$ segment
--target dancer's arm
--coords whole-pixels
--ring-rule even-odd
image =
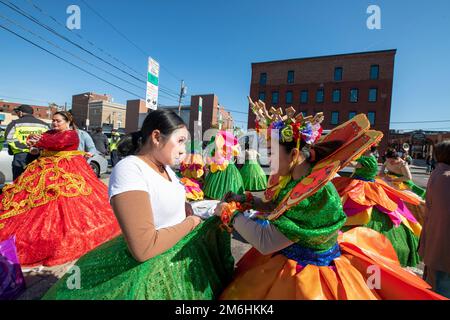
[[[407,163],[405,162],[400,166],[401,174],[402,172],[402,177],[399,177],[392,180],[394,181],[403,182],[405,181],[412,180],[412,176],[411,172]]]
[[[187,217],[183,222],[167,228],[156,230],[150,201],[148,193],[144,191],[129,191],[117,195],[111,198],[111,204],[128,245],[129,250],[134,258],[139,262],[143,262],[164,252],[171,248],[197,226],[201,221],[200,217],[192,216]]]
[[[270,201],[271,202],[264,202],[261,198],[253,196],[254,201],[253,205],[251,209],[252,209],[265,213],[271,212],[275,210],[276,206],[276,204]],[[231,202],[231,201],[243,203],[247,200],[245,195],[240,195],[232,192],[228,192],[221,201],[227,202]]]
[[[267,255],[275,253],[287,247],[291,246],[294,243],[285,236],[273,225],[270,222],[266,221],[262,224],[247,218],[243,214],[238,214],[234,219],[233,225],[235,230],[250,244],[262,254]]]

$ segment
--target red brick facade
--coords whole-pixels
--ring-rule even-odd
[[[44,106],[30,105],[33,109],[34,113],[33,115],[38,118],[43,119],[50,120],[53,114],[59,110],[56,106]],[[17,103],[1,101],[0,104],[0,112],[11,113],[13,113],[14,109],[21,105],[26,103]]]
[[[287,60],[256,63],[252,63],[252,73],[250,95],[252,99],[256,100],[265,95],[264,101],[267,106],[286,107],[292,106],[299,112],[304,112],[309,115],[319,112],[324,112],[325,118],[323,125],[324,129],[331,129],[348,120],[353,112],[357,114],[361,113],[370,114],[374,122],[372,127],[383,132],[385,136],[380,146],[382,152],[388,144],[395,54],[396,50],[379,51]],[[255,117],[249,108],[248,128],[254,128]],[[316,102],[317,89],[323,89],[324,95],[323,102]],[[369,103],[369,93],[370,89],[376,89],[376,101]],[[372,66],[378,66],[378,79],[371,79],[371,72]],[[357,102],[350,102],[350,93],[352,89],[357,89]],[[340,102],[333,101],[333,90],[340,90]],[[307,91],[307,101],[301,102],[301,91]],[[272,103],[273,94],[278,92],[278,103]],[[335,68],[342,68],[342,77],[335,78],[335,74],[340,72]],[[261,83],[261,76],[266,73],[266,84]],[[290,91],[292,95],[292,102],[286,101],[289,96]],[[293,71],[289,80],[289,71]],[[338,95],[336,91],[335,95],[336,99]]]

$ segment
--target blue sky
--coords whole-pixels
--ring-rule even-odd
[[[143,54],[102,21],[81,0],[1,0],[11,2],[69,38],[124,69],[128,69],[104,55],[72,32],[63,29],[29,3],[34,3],[59,21],[65,22],[68,16],[65,9],[74,3],[81,7],[81,29],[77,33],[139,72],[145,80],[148,54],[161,63],[160,84],[174,92],[178,92],[181,78],[185,80],[189,94],[216,93],[219,97],[220,103],[233,110],[247,111],[247,96],[250,89],[251,62],[398,48],[396,59],[391,122],[435,120],[450,120],[450,63],[448,59],[450,48],[450,0],[419,1],[403,0],[388,1],[372,0],[321,1],[285,0],[274,1],[260,0],[205,0],[173,1],[135,0],[125,1],[85,0],[95,9],[147,53]],[[52,101],[70,104],[72,94],[89,91],[111,94],[119,104],[135,97],[90,76],[0,29],[0,97],[14,97],[38,100],[36,104]],[[85,59],[135,83],[135,87],[94,69],[0,18],[0,23],[90,71],[141,96],[145,97],[145,84],[140,84],[60,39],[0,3],[0,13],[67,50]],[[370,30],[366,27],[367,7],[372,4],[380,6],[382,30]],[[440,128],[450,130],[450,121],[441,123],[411,124],[392,124],[393,129]],[[177,105],[176,98],[166,96],[160,98],[160,104]],[[240,126],[246,121],[247,115],[233,113]]]

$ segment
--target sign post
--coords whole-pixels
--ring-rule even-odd
[[[202,107],[203,101],[202,97],[199,97],[198,114],[198,118],[196,122],[196,125],[194,125],[194,136],[192,140],[191,149],[192,153],[200,153],[201,155],[202,145]]]
[[[159,70],[160,68],[159,63],[150,57],[149,58],[147,78],[146,103],[146,107],[153,110],[156,110],[158,105],[159,79]]]

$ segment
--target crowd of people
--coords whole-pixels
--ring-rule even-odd
[[[236,136],[221,130],[209,143],[214,147],[203,163],[183,162],[191,158],[186,149],[189,134],[186,125],[178,115],[168,110],[156,110],[149,113],[140,130],[122,137],[115,133],[109,142],[99,129],[91,136],[77,128],[70,113],[58,112],[53,115],[51,131],[30,118],[25,107],[21,107],[25,125],[8,130],[8,136],[25,155],[16,156],[17,175],[13,183],[6,186],[0,198],[0,242],[14,241],[21,267],[61,265],[77,260],[75,265],[82,275],[80,288],[74,289],[67,286],[69,272],[42,297],[47,300],[88,299],[220,299],[226,300],[281,299],[371,300],[386,299],[413,299],[442,300],[450,297],[450,203],[446,191],[450,184],[450,141],[439,143],[434,149],[437,164],[426,190],[414,183],[408,165],[395,150],[388,150],[385,161],[379,171],[376,146],[382,138],[382,133],[370,129],[370,123],[364,115],[359,115],[322,137],[323,114],[307,117],[295,116],[295,110],[268,112],[263,103],[250,101],[259,134],[266,139],[277,139],[271,150],[272,173],[268,181],[257,160],[258,152],[246,145],[246,163],[239,171],[233,161],[240,151]],[[186,195],[187,187],[179,179],[188,172],[193,183],[206,172],[206,177],[197,185],[208,199],[217,199],[210,217],[203,221],[195,212]],[[86,161],[94,147],[100,152],[110,152],[114,168],[107,188],[93,173]],[[231,251],[231,232],[236,232],[253,247],[235,264]],[[423,260],[425,267],[424,280],[408,270]],[[350,177],[342,177],[337,173],[349,165],[356,169]],[[380,278],[371,283],[373,267]],[[251,191],[264,190],[263,197],[257,197]],[[34,123],[39,130],[27,127]],[[181,165],[181,173],[173,170]]]

